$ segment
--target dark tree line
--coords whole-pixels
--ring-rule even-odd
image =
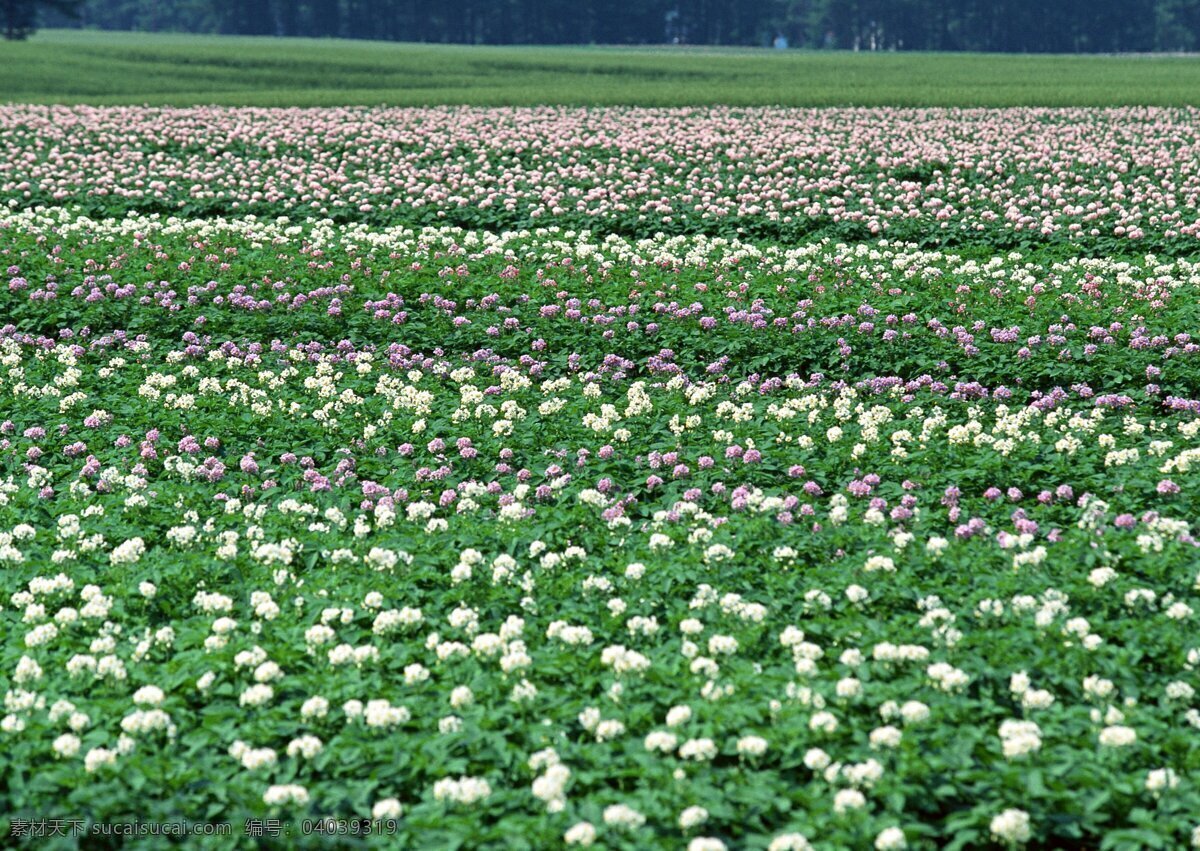
[[[1026,52],[1176,51],[1200,49],[1200,0],[845,0],[87,0],[74,21],[61,14],[78,6],[80,0],[0,0],[0,9],[9,9],[9,29],[19,37],[32,28],[39,5],[43,24],[129,30],[329,37],[477,44],[651,44],[660,43],[766,45],[783,36],[790,46],[874,50],[948,50]]]
[[[35,30],[41,16],[48,15],[59,21],[77,21],[79,8],[83,0],[0,0],[0,26],[6,40],[21,40]]]

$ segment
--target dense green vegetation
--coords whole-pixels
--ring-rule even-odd
[[[84,7],[83,25],[100,29],[354,38],[474,44],[647,44],[664,43],[766,45],[781,35],[795,46],[879,49],[1039,52],[1169,51],[1196,49],[1200,35],[1200,0],[1129,0],[1123,3],[1093,4],[1070,0],[1050,4],[1029,0],[806,0],[641,0],[635,4],[618,0],[241,0],[235,4],[224,0],[89,0]],[[40,0],[8,0],[8,6],[30,6]],[[52,0],[56,4],[77,4],[79,0]]]
[[[55,32],[1,47],[0,136],[0,759],[0,846],[62,823],[62,847],[161,849],[164,826],[187,848],[610,849],[614,851],[886,851],[1200,848],[1197,518],[1200,507],[1200,213],[1200,65],[1194,59],[617,48],[459,47],[315,40]],[[1063,109],[897,109],[889,106],[1071,105]],[[755,109],[759,105],[876,104],[876,109]],[[230,109],[213,103],[336,109]]]
[[[1183,105],[1200,103],[1200,61],[1186,57],[1022,56],[780,51],[700,48],[459,47],[351,41],[44,31],[27,42],[0,45],[0,101],[123,104],[310,106],[357,104],[427,105],[432,104],[522,105],[541,104],[686,106],[707,104],[821,106],[825,105],[1044,106]]]
[[[0,683],[5,689],[0,835],[16,846],[40,819],[61,818],[80,847],[165,848],[161,835],[101,845],[104,825],[217,823],[226,835],[189,835],[180,848],[262,848],[249,819],[278,819],[279,847],[609,851],[1024,851],[1200,848],[1197,537],[1200,413],[1197,326],[1199,264],[1003,254],[982,262],[894,245],[772,247],[686,237],[637,242],[563,234],[391,228],[240,218],[177,222],[133,215],[95,222],[63,210],[0,214],[0,399]]]

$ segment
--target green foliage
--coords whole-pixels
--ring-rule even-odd
[[[653,44],[657,43],[767,45],[782,35],[794,46],[872,50],[968,50],[1018,52],[1174,51],[1194,49],[1200,25],[1200,0],[1127,0],[1123,3],[1086,5],[1080,0],[1048,4],[1032,0],[998,0],[986,4],[967,0],[647,0],[634,3],[617,0],[241,0],[235,3],[222,0],[89,0],[87,25],[104,29],[330,37],[475,44]]]
[[[6,691],[0,808],[9,819],[62,816],[95,823],[182,820],[232,822],[236,837],[191,837],[187,847],[254,847],[240,829],[246,817],[288,819],[288,847],[555,849],[575,823],[596,824],[603,849],[668,851],[708,835],[730,849],[807,848],[779,835],[803,833],[823,849],[861,849],[897,828],[912,850],[989,848],[999,814],[1017,807],[1029,816],[1030,848],[1184,848],[1200,811],[1196,637],[1197,413],[1167,408],[1142,379],[1152,373],[1167,393],[1200,387],[1196,354],[1179,337],[1197,326],[1194,264],[1008,256],[984,266],[899,246],[826,247],[811,255],[686,239],[634,245],[555,233],[494,235],[236,219],[221,224],[27,215],[2,233],[0,311],[11,324],[0,339],[0,687]],[[936,333],[936,317],[1061,336],[1023,357],[981,329],[973,346]],[[303,826],[318,818],[369,819],[395,797],[404,813],[366,839],[322,837]],[[724,311],[787,315],[800,300],[814,321],[801,333],[755,327]],[[559,810],[535,793],[547,747],[569,771]],[[464,775],[487,780],[491,793],[468,806],[438,795],[439,782]],[[1037,742],[1011,751],[999,732],[1014,721],[1037,724]],[[946,385],[870,386],[884,370],[909,379],[933,368]],[[1091,336],[1093,326],[1137,310],[1137,333]],[[623,830],[604,815],[615,804],[637,809],[646,823]],[[354,703],[377,700],[405,710],[380,723]],[[970,378],[1011,384],[1007,395],[950,387]],[[1048,385],[1075,386],[1048,409],[1029,405]],[[839,321],[874,304],[881,329]],[[634,650],[645,662],[618,671],[612,649]],[[688,304],[729,320],[703,331]],[[889,341],[885,316],[913,312]],[[862,805],[837,812],[838,795],[858,791]],[[690,807],[707,810],[703,825],[680,825]],[[1032,304],[1025,299],[1033,273],[1047,288]],[[651,734],[676,738],[666,750],[649,747]],[[799,379],[820,369],[847,382]]]
[[[79,17],[79,10],[84,0],[5,0],[0,5],[0,24],[4,39],[8,41],[23,40],[35,31],[39,12],[48,11],[56,14],[61,18],[73,19]]]

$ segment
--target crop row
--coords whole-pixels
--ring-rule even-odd
[[[1163,406],[1189,405],[1199,386],[1200,264],[1145,256],[1131,260],[1073,258],[1055,263],[1015,253],[980,259],[889,243],[852,246],[822,242],[795,249],[765,248],[717,238],[666,238],[638,241],[551,229],[498,235],[450,228],[373,230],[362,225],[241,219],[211,223],[143,217],[97,222],[57,210],[11,216],[2,224],[0,310],[15,331],[97,337],[116,331],[199,346],[211,341],[255,354],[276,343],[383,352],[400,359],[449,353],[546,370],[592,369],[614,374],[776,379],[795,374],[832,381],[868,382],[874,391],[919,387],[954,396],[1057,404],[1056,399],[1075,396],[1118,407],[1150,397]]]
[[[119,216],[130,210],[210,217],[238,214],[317,216],[375,224],[446,224],[497,230],[548,224],[636,236],[701,233],[763,240],[866,239],[884,236],[932,247],[981,246],[995,251],[1052,244],[1065,252],[1188,252],[1200,233],[1197,116],[1193,109],[811,110],[759,109],[279,109],[46,107],[13,105],[0,107],[0,198],[15,206],[77,205],[88,215]]]

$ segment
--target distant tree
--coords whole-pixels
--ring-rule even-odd
[[[40,7],[70,17],[78,17],[80,8],[85,0],[0,0],[0,7],[3,11],[4,36],[6,40],[22,40],[35,30]]]
[[[477,44],[561,43],[630,44],[658,43],[767,45],[781,32],[794,47],[875,50],[945,50],[1060,53],[1200,49],[1200,0],[1052,0],[702,0],[86,0],[82,20],[67,17],[78,11],[84,0],[0,0],[0,24],[8,38],[22,38],[36,26],[84,26],[103,29],[208,33],[271,34]]]

